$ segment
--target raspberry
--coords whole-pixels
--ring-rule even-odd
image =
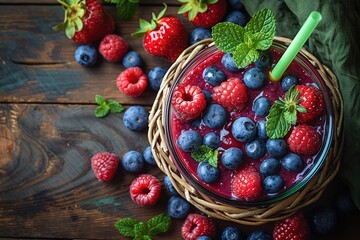
[[[247,93],[247,89],[244,83],[238,78],[234,77],[230,78],[226,81],[220,84],[220,86],[214,87],[213,92],[213,100],[217,103],[228,109],[230,111],[241,111],[244,107],[248,99]]]
[[[151,206],[155,204],[156,204],[160,197],[161,189],[161,184],[159,180],[155,177],[153,175],[147,174],[143,174],[133,180],[130,186],[130,195],[132,200],[138,204],[142,206]]]
[[[306,124],[301,124],[294,128],[291,133],[287,141],[288,144],[291,151],[292,151],[299,154],[305,154],[312,155],[316,153],[319,149],[321,145],[321,137],[319,133],[317,132],[315,128]]]
[[[273,232],[273,239],[276,240],[305,240],[309,238],[309,226],[304,216],[301,212],[299,212],[289,217],[276,223]]]
[[[301,105],[306,109],[306,113],[297,112],[297,122],[299,123],[303,123],[308,122],[315,119],[316,118],[321,115],[324,109],[324,100],[322,95],[320,91],[316,88],[312,86],[302,85],[296,85],[296,90],[300,91],[300,99],[302,100],[300,104]]]
[[[120,61],[128,50],[128,46],[124,39],[117,35],[113,34],[109,34],[104,37],[100,43],[99,47],[99,51],[102,56],[107,60],[110,62],[115,62]]]
[[[190,213],[186,218],[181,228],[181,232],[182,236],[185,240],[196,240],[198,237],[203,236],[207,236],[212,238],[215,236],[216,232],[216,227],[214,223],[208,218],[199,214],[194,213]]]
[[[250,166],[246,166],[240,170],[235,176],[231,184],[231,189],[233,194],[237,197],[241,199],[249,200],[257,197],[260,195],[262,188],[262,184],[261,177],[257,170],[254,167]]]
[[[95,175],[98,179],[100,181],[110,181],[114,176],[116,172],[118,165],[118,159],[117,155],[112,153],[107,152],[103,152],[95,155],[91,158],[91,164],[93,171]]]
[[[144,92],[146,88],[148,83],[148,79],[146,74],[143,72],[141,68],[137,67],[130,67],[125,70],[118,75],[116,82],[117,86],[121,92],[128,96],[135,97],[139,96]]]
[[[178,118],[185,122],[193,120],[197,118],[202,113],[206,106],[206,101],[205,96],[202,91],[198,86],[186,85],[187,86],[178,85],[175,89],[173,93],[172,100],[172,105]]]

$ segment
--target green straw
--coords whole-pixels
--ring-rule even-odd
[[[270,78],[275,81],[280,80],[283,74],[295,57],[311,34],[322,18],[321,14],[316,11],[311,12],[311,13],[291,43],[278,62],[270,73]]]

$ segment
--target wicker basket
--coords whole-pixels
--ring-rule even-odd
[[[189,183],[186,180],[177,169],[170,156],[166,143],[163,114],[170,89],[172,84],[177,77],[184,66],[200,51],[214,44],[212,40],[208,39],[191,46],[182,53],[177,60],[170,68],[164,77],[160,90],[155,100],[149,116],[150,121],[149,126],[148,139],[152,148],[153,154],[158,166],[170,179],[178,193],[198,209],[211,217],[247,225],[257,225],[286,218],[298,210],[318,200],[327,186],[332,180],[338,172],[342,154],[343,140],[343,133],[342,129],[343,121],[343,104],[336,77],[329,68],[323,65],[312,55],[302,48],[301,52],[314,66],[323,78],[330,94],[334,115],[334,125],[333,140],[327,157],[322,167],[316,175],[310,180],[306,186],[291,196],[271,205],[261,208],[253,207],[241,208],[217,202],[200,192]],[[276,37],[275,41],[288,45],[292,41],[289,39]]]

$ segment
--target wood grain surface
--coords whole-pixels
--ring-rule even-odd
[[[140,97],[136,98],[127,97],[120,93],[115,84],[116,77],[124,69],[121,63],[109,63],[101,59],[94,68],[83,68],[74,61],[74,51],[78,45],[67,39],[65,34],[53,31],[52,27],[63,20],[63,10],[55,0],[0,0],[0,239],[123,239],[114,227],[114,222],[123,217],[132,217],[145,221],[157,214],[166,212],[166,206],[169,196],[163,185],[161,201],[153,207],[140,207],[131,200],[128,192],[130,183],[138,175],[127,173],[120,167],[114,179],[109,183],[98,182],[91,169],[90,158],[97,153],[105,151],[114,152],[120,157],[129,150],[136,150],[141,152],[149,145],[146,132],[135,133],[125,128],[122,121],[123,113],[111,114],[103,119],[94,116],[96,94],[100,94],[107,98],[116,100],[128,107],[134,105],[141,105],[150,108],[157,93],[149,89]],[[170,67],[171,63],[147,54],[142,47],[142,39],[133,39],[130,34],[138,28],[138,17],[149,19],[152,11],[159,12],[162,8],[161,0],[148,1],[144,0],[141,4],[135,17],[129,21],[122,21],[117,17],[114,5],[106,4],[105,8],[116,20],[116,33],[122,36],[128,43],[131,49],[138,51],[142,55],[144,72],[156,66]],[[341,230],[323,239],[353,239],[354,234],[359,234],[359,229],[355,227],[360,220],[360,216],[349,216]],[[170,230],[166,233],[159,235],[156,239],[181,239],[180,230],[183,220],[173,220]],[[163,174],[156,166],[147,166],[144,171],[153,174],[163,182]],[[246,233],[256,229],[264,229],[270,232],[273,226],[269,224],[262,227],[238,226]],[[170,14],[176,14],[180,4],[175,0],[167,1]],[[322,202],[333,202],[337,187],[333,187],[323,198]],[[179,16],[189,32],[194,28],[183,16]],[[232,223],[216,221],[220,230]]]

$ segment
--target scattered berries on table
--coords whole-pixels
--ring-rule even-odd
[[[126,95],[132,97],[137,97],[139,96],[145,91],[148,84],[148,80],[147,75],[143,72],[141,68],[137,67],[132,67],[126,69],[120,73],[116,80],[116,83],[119,90]]]
[[[207,162],[200,162],[198,165],[197,170],[197,174],[200,179],[206,183],[213,183],[219,180],[220,176],[220,169],[211,165]]]
[[[311,126],[306,124],[301,124],[293,128],[287,141],[288,144],[291,151],[298,154],[304,154],[311,155],[317,153],[317,152],[320,148],[321,144],[321,137],[314,127]]]
[[[92,66],[96,63],[98,56],[98,52],[96,48],[90,45],[80,45],[76,50],[74,56],[76,62],[83,66],[88,67]]]
[[[202,136],[196,131],[191,129],[189,130],[182,131],[180,135],[177,140],[177,144],[183,152],[193,152],[197,150],[202,144],[203,143],[203,139]]]
[[[277,222],[275,225],[273,232],[273,239],[276,240],[307,240],[309,237],[309,226],[302,212],[299,212],[283,220]]]
[[[147,74],[150,87],[155,91],[159,91],[161,84],[166,73],[168,69],[164,67],[157,66],[153,68]]]
[[[95,175],[99,181],[110,181],[114,176],[117,170],[119,160],[117,155],[113,153],[106,152],[102,152],[95,155],[91,158],[91,166],[93,171]]]
[[[123,122],[126,128],[127,128],[133,131],[140,132],[147,128],[148,124],[148,120],[149,114],[147,110],[142,106],[140,106],[134,105],[136,106],[132,106],[125,110],[125,112],[123,118]]]
[[[244,239],[244,236],[238,227],[234,226],[228,226],[222,231],[221,236],[221,240],[240,240]]]
[[[167,211],[169,215],[173,218],[178,219],[182,219],[186,217],[189,213],[191,209],[191,205],[188,201],[181,197],[177,195],[174,195],[169,198],[167,206]]]
[[[312,213],[311,220],[311,225],[313,230],[317,233],[321,235],[326,234],[328,234],[335,230],[335,228],[337,224],[337,214],[335,210],[329,207],[327,208],[321,208],[317,209]]]
[[[142,174],[133,180],[130,185],[130,193],[131,199],[139,205],[142,206],[151,206],[156,204],[160,198],[161,194],[161,184],[159,180],[155,177],[153,175],[147,174]]]
[[[142,59],[140,54],[138,52],[134,51],[129,51],[124,55],[122,59],[122,63],[125,68],[136,67],[141,67],[142,63]]]
[[[231,22],[239,25],[243,27],[247,24],[247,18],[245,14],[241,11],[237,10],[232,10],[225,16],[225,20],[223,21],[230,22]]]
[[[132,35],[135,37],[140,37],[144,36],[143,42],[143,46],[146,51],[150,54],[167,59],[171,62],[174,62],[183,51],[189,46],[188,35],[186,28],[183,24],[177,17],[168,15],[169,16],[165,16],[167,8],[166,3],[164,8],[157,17],[154,13],[153,15],[152,24],[148,23],[149,24],[140,24],[140,28]],[[143,23],[147,22],[143,20]]]
[[[273,240],[273,239],[270,233],[260,230],[256,230],[251,232],[250,233],[247,238],[247,240]]]
[[[247,88],[242,81],[238,78],[232,77],[223,82],[218,86],[214,87],[213,92],[213,97],[212,95],[214,102],[215,102],[221,105],[230,111],[241,111],[244,107],[248,99],[247,90]]]
[[[186,240],[196,240],[198,237],[203,236],[207,236],[212,238],[215,236],[216,232],[216,226],[210,219],[205,216],[195,213],[190,213],[186,218],[181,228],[181,233],[182,237]]]
[[[167,190],[171,195],[178,195],[178,193],[172,183],[168,175],[165,175],[164,178],[164,183],[165,187]]]
[[[257,170],[254,167],[250,166],[245,166],[237,172],[231,184],[231,190],[234,195],[235,196],[241,199],[248,200],[254,199],[255,198],[259,196],[262,190],[262,182],[261,177]]]
[[[140,152],[134,150],[130,150],[124,154],[121,160],[121,163],[125,171],[132,173],[138,173],[142,171],[144,167],[145,163],[143,156]]]
[[[244,9],[244,5],[242,4],[241,0],[227,0],[228,3],[231,8],[235,9],[240,10]]]
[[[222,20],[225,15],[227,11],[227,4],[226,0],[208,1],[186,0],[187,1],[182,1],[183,3],[178,12],[180,14],[184,14],[189,21],[196,26],[210,28],[214,26],[214,25]]]
[[[190,37],[190,44],[192,45],[202,40],[207,39],[212,37],[212,34],[210,29],[208,28],[199,27],[195,27],[192,31]]]
[[[300,123],[305,123],[313,120],[320,116],[323,113],[324,109],[324,100],[322,94],[318,89],[313,86],[309,85],[298,85],[295,87],[297,91],[300,91],[300,99],[302,100],[300,104],[302,106],[306,109],[306,112],[297,112],[297,122]]]
[[[205,125],[212,129],[218,129],[222,127],[223,127],[227,120],[227,112],[224,107],[218,104],[214,103],[212,104],[211,104],[207,107],[206,108],[203,114],[202,118]]]
[[[109,34],[104,37],[101,41],[99,45],[99,51],[100,53],[107,61],[112,62],[117,62],[121,60],[124,56],[128,50],[128,45],[125,40],[121,37],[115,34]]]
[[[150,164],[151,165],[156,166],[156,162],[154,157],[152,153],[151,146],[147,146],[149,147],[146,147],[143,153],[143,157],[146,163]]]
[[[191,121],[197,118],[204,110],[206,106],[206,100],[204,95],[202,91],[198,86],[188,85],[184,86],[180,85],[177,85],[173,92],[172,99],[172,105],[177,117],[181,120],[186,122]]]

